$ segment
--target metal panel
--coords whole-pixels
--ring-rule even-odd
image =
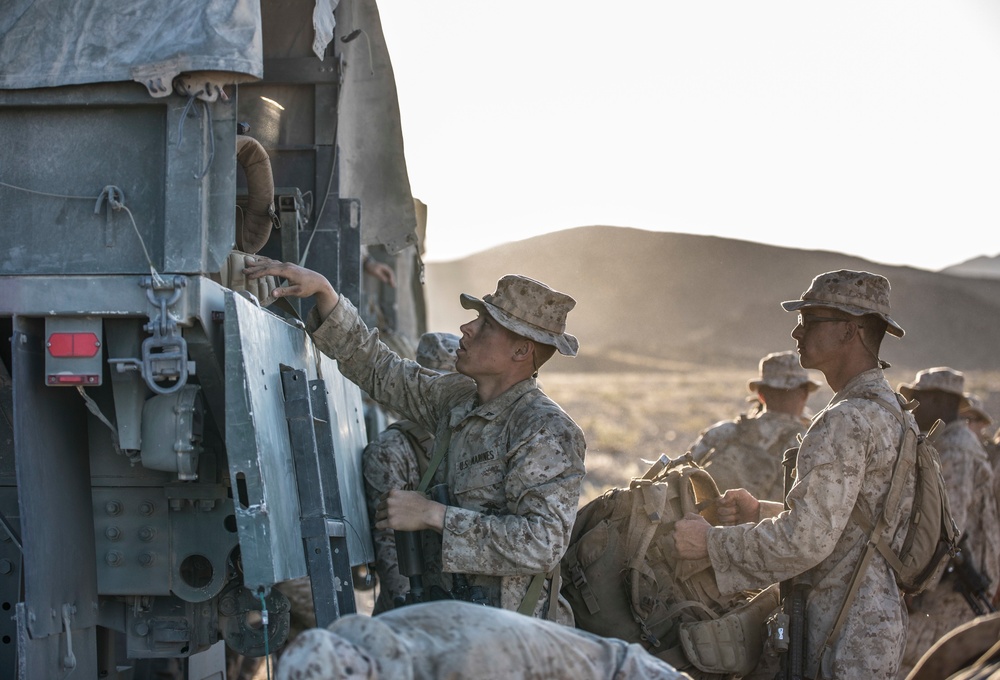
[[[86,438],[85,408],[76,391],[46,388],[43,377],[43,325],[39,320],[15,318],[12,353],[13,402],[16,465],[24,555],[25,592],[24,603],[24,654],[31,659],[37,646],[50,648],[68,640],[72,631],[73,646],[90,639],[85,661],[96,663],[93,651],[97,605],[97,588],[89,471]],[[96,665],[77,668],[82,677],[95,677]],[[44,672],[29,677],[47,677]]]
[[[343,512],[348,528],[348,549],[353,565],[374,561],[361,469],[361,456],[367,440],[360,389],[341,375],[335,361],[317,351],[303,329],[280,318],[237,295],[227,294],[225,315],[227,406],[226,439],[246,585],[251,589],[307,575],[301,540],[300,515],[280,379],[281,365],[304,370],[310,379],[322,378],[325,382]]]
[[[163,489],[158,487],[114,487],[93,489],[92,529],[95,533],[95,549],[98,555],[98,586],[100,594],[113,595],[166,595],[170,593],[170,520],[167,500]]]
[[[12,614],[20,596],[20,581],[22,577],[22,556],[19,544],[20,538],[20,521],[18,510],[17,492],[15,487],[0,487],[0,510],[7,525],[14,534],[13,538],[6,529],[0,529],[0,669],[13,669],[16,657],[16,644],[17,628]]]
[[[306,368],[311,362],[303,332],[238,295],[227,293],[224,328],[226,353],[226,442],[244,570],[244,584],[252,589],[307,575],[301,539],[300,515],[280,378],[280,364]]]
[[[149,273],[150,262],[161,273],[217,272],[234,244],[233,213],[235,202],[235,105],[232,101],[209,104],[174,95],[153,100],[138,83],[120,83],[82,87],[66,87],[56,91],[0,90],[0,159],[36,159],[33,163],[7,162],[0,169],[0,200],[9,223],[23,226],[5,233],[7,247],[0,251],[0,274]],[[108,200],[98,201],[104,188],[117,187],[126,210],[109,210]]]
[[[322,354],[321,371],[326,389],[326,396],[340,495],[340,505],[347,528],[348,547],[352,566],[374,562],[374,550],[371,539],[371,530],[363,488],[362,455],[367,442],[363,401],[360,389],[342,376],[334,360]]]
[[[17,641],[18,651],[17,680],[31,680],[65,678],[99,678],[96,639],[96,627],[91,627],[81,631],[74,630],[71,637],[61,636],[52,636],[36,639],[28,634],[28,614],[24,603],[17,603],[16,608]]]

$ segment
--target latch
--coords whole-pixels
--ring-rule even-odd
[[[147,298],[155,311],[150,314],[150,321],[142,328],[153,335],[142,342],[142,358],[113,358],[108,361],[118,372],[139,371],[150,389],[157,394],[171,394],[185,387],[189,373],[194,373],[195,365],[187,359],[187,345],[178,327],[177,318],[167,309],[178,301],[187,282],[183,276],[168,277],[143,277],[139,283],[146,291]]]

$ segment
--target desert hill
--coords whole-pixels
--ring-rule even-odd
[[[980,256],[946,268],[940,272],[960,276],[990,278],[1000,278],[1000,255],[990,256]]]
[[[593,226],[566,230],[492,248],[457,261],[427,264],[429,329],[454,331],[473,315],[458,305],[458,293],[468,292],[478,296],[493,291],[498,278],[506,273],[522,273],[573,295],[579,303],[570,315],[568,330],[581,338],[581,354],[575,359],[556,358],[549,370],[646,370],[685,365],[756,367],[757,360],[767,352],[795,348],[789,334],[795,323],[794,316],[783,311],[778,302],[798,298],[816,274],[837,269],[867,270],[884,275],[891,281],[893,317],[907,330],[905,339],[886,338],[880,355],[893,364],[889,380],[911,380],[916,369],[945,364],[965,371],[1000,372],[1000,274],[972,276],[968,268],[960,275],[884,265],[832,252],[782,248],[733,239],[615,227]]]

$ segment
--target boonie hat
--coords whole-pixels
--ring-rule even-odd
[[[485,294],[482,299],[463,293],[460,297],[462,308],[486,312],[508,330],[543,344],[552,345],[563,355],[576,356],[579,346],[578,338],[565,332],[567,314],[577,304],[573,298],[531,278],[519,275],[506,275],[499,280],[494,294]]]
[[[993,423],[992,417],[986,412],[982,401],[979,397],[972,394],[966,394],[967,404],[959,413],[960,417],[970,420],[980,421],[984,422],[987,426]]]
[[[928,391],[934,390],[961,396],[960,409],[968,404],[968,395],[964,390],[964,373],[948,367],[935,367],[917,371],[914,383],[901,383],[898,387],[899,392],[908,399],[912,399],[915,392]]]
[[[768,354],[760,360],[759,365],[760,378],[748,381],[747,388],[752,393],[756,393],[761,386],[766,386],[778,389],[793,389],[807,383],[810,394],[822,385],[817,381],[813,380],[805,369],[801,367],[797,353],[793,351],[782,351]]]
[[[812,307],[826,307],[840,310],[855,316],[874,314],[885,320],[888,324],[887,332],[897,337],[903,337],[904,329],[890,317],[890,306],[889,302],[890,284],[885,277],[864,271],[840,270],[822,274],[814,278],[808,290],[802,293],[801,299],[782,302],[781,306],[787,311],[795,311]]]
[[[456,334],[436,332],[423,333],[420,339],[416,351],[416,361],[422,366],[440,372],[454,372],[460,338]]]

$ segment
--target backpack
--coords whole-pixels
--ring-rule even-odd
[[[897,585],[905,594],[918,594],[938,581],[950,558],[957,553],[960,534],[952,515],[938,452],[933,444],[935,432],[941,424],[939,420],[926,435],[918,432],[915,422],[907,423],[901,409],[911,410],[917,405],[898,395],[902,408],[897,408],[879,398],[874,399],[896,416],[904,432],[890,486],[879,516],[873,521],[862,513],[856,504],[852,516],[873,539],[875,546],[891,566],[896,575]],[[915,469],[916,489],[904,542],[898,554],[890,547],[891,536],[885,531],[888,520],[896,512],[910,469]]]
[[[711,523],[716,524],[714,504],[720,493],[710,474],[686,456],[673,461],[665,456],[641,478],[632,479],[628,488],[613,488],[581,507],[576,519],[568,548],[561,562],[562,593],[573,609],[576,627],[599,635],[641,644],[652,654],[699,679],[730,677],[725,673],[706,673],[707,668],[693,667],[692,659],[699,656],[692,648],[721,637],[737,638],[737,657],[745,646],[751,655],[759,652],[764,641],[736,634],[687,627],[697,622],[716,623],[723,614],[748,603],[749,596],[722,597],[709,560],[679,560],[673,542],[673,523],[687,512],[701,513]],[[760,625],[746,625],[749,637],[759,634]],[[757,615],[761,622],[772,607],[764,605],[768,611]],[[756,660],[742,662],[752,668]]]
[[[731,488],[747,488],[757,499],[779,501],[783,499],[783,478],[781,462],[784,451],[795,444],[797,436],[807,429],[800,423],[783,423],[768,442],[764,441],[759,420],[742,413],[739,418],[728,422],[724,430],[715,429],[725,434],[715,435],[721,439],[696,462],[704,468],[713,476],[721,492]]]
[[[870,538],[867,544],[835,623],[824,645],[824,655],[830,652],[859,586],[861,576],[876,549],[886,559],[895,574],[897,585],[904,594],[917,594],[938,582],[951,557],[958,553],[959,530],[952,515],[938,452],[933,443],[934,435],[941,422],[937,421],[926,435],[920,433],[912,416],[908,423],[902,410],[910,411],[917,406],[897,393],[897,407],[882,398],[870,397],[896,417],[904,431],[887,494],[877,517],[868,519],[855,503],[851,517]],[[903,543],[898,554],[890,545],[893,535],[888,524],[889,518],[896,514],[911,469],[916,477],[915,494]]]

